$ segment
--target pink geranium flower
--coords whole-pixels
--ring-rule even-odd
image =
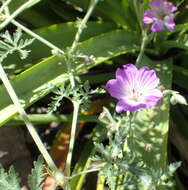
[[[152,8],[153,9],[148,10],[144,13],[143,22],[146,24],[152,24],[151,29],[152,32],[155,32],[163,30],[166,28],[169,30],[173,30],[175,26],[174,19],[175,15],[173,14],[171,14],[177,10],[177,8],[170,2],[165,2],[162,0],[152,0],[150,4]]]
[[[159,83],[159,79],[156,75],[155,71],[150,69],[147,67],[143,67],[139,69],[137,69],[135,65],[131,64],[127,64],[122,66],[124,67],[122,68],[118,68],[116,72],[116,78],[108,81],[106,85],[107,89],[111,96],[117,99],[118,99],[118,101],[116,107],[116,112],[120,113],[124,111],[136,111],[142,108],[149,108],[155,106],[156,106],[163,96],[163,95],[160,89],[156,88]]]

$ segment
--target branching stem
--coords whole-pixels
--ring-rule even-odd
[[[98,0],[91,0],[90,3],[89,7],[85,16],[81,22],[78,28],[78,30],[76,34],[75,39],[71,47],[71,51],[72,53],[75,49],[79,40],[83,30],[86,26],[86,24],[88,21],[88,20],[92,13],[95,7],[98,2]]]
[[[7,5],[8,7],[8,4],[13,0],[6,0],[8,1],[4,2],[0,8],[0,13],[2,13],[2,12]]]
[[[22,5],[17,9],[16,10],[16,11],[11,14],[7,19],[0,24],[0,29],[2,29],[11,22],[12,18],[13,19],[18,15],[24,10],[27,8],[36,1],[38,0],[30,0],[28,1]]]
[[[78,117],[80,102],[76,101],[73,101],[73,107],[74,109],[73,114],[73,118],[72,123],[70,140],[69,149],[66,162],[65,171],[66,175],[69,176],[70,176],[71,172],[70,170],[73,151],[75,139],[76,133],[76,129]],[[83,30],[85,27],[88,20],[98,1],[99,0],[91,0],[90,3],[89,7],[85,16],[81,22],[78,28],[76,35],[69,52],[70,56],[74,52],[76,48],[81,35]],[[71,59],[68,59],[67,65],[69,73],[69,76],[72,89],[73,88],[75,87],[75,81],[73,72],[72,68],[72,64]]]

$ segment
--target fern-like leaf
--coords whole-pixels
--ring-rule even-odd
[[[25,40],[21,39],[22,35],[22,33],[21,29],[18,28],[15,33],[14,33],[12,37],[8,31],[0,35],[0,38],[1,36],[2,40],[0,40],[0,61],[2,62],[8,55],[9,54],[13,54],[11,53],[18,52],[20,54],[20,58],[23,59],[25,59],[28,55],[30,51],[29,50],[25,50],[26,46],[30,45],[34,40],[35,39],[27,39]]]
[[[44,179],[46,175],[44,172],[44,161],[41,156],[39,156],[37,161],[34,162],[34,168],[33,168],[31,173],[28,177],[28,185],[30,189],[31,190],[42,190],[42,186],[43,186],[42,182]]]
[[[19,178],[17,173],[15,171],[13,167],[10,167],[9,171],[7,172],[6,173],[2,166],[0,166],[0,189],[3,190],[21,190],[20,183],[20,178]]]

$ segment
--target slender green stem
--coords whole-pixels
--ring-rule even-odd
[[[75,81],[73,72],[72,67],[71,55],[74,51],[76,48],[81,35],[84,28],[90,16],[96,5],[98,1],[99,0],[91,0],[90,3],[89,7],[85,16],[81,22],[79,26],[74,40],[70,49],[69,54],[70,58],[68,58],[67,62],[68,72],[69,70],[69,75],[71,86],[73,89],[75,86]],[[73,101],[73,105],[74,109],[73,114],[73,118],[72,123],[70,140],[69,149],[66,162],[65,171],[67,176],[70,176],[71,171],[71,163],[73,151],[75,139],[76,133],[76,129],[78,117],[79,108],[80,106],[80,102]]]
[[[64,183],[66,183],[63,173],[59,171],[51,157],[46,149],[39,136],[29,118],[27,114],[20,103],[18,98],[7,76],[1,64],[0,65],[0,77],[10,97],[19,113],[27,128],[29,132],[37,146],[39,150],[43,156],[47,164],[51,171],[50,172],[58,183],[58,186],[59,184],[62,188],[64,185]],[[5,12],[9,17],[9,10],[7,5],[5,8]],[[31,1],[30,2],[31,4]]]
[[[147,33],[144,29],[142,32],[142,38],[143,36],[140,50],[140,52],[136,60],[136,66],[138,66],[139,65],[144,54],[145,48],[148,40]]]
[[[31,122],[35,124],[47,124],[53,122],[67,122],[71,120],[72,116],[73,115],[61,115],[49,114],[51,115],[45,114],[27,114]],[[82,120],[88,122],[97,122],[98,120],[98,116],[96,115],[87,115],[79,114],[79,120]],[[24,123],[22,119],[18,116],[13,117],[11,120],[6,123],[6,125],[23,125]]]
[[[28,34],[41,42],[47,46],[53,49],[58,51],[59,53],[64,54],[64,53],[61,49],[50,42],[37,34],[32,31],[24,26],[15,20],[13,18],[11,21],[12,25],[13,24],[19,28],[20,28]],[[9,15],[9,11],[8,7],[5,7],[5,12],[7,17],[11,16]]]
[[[0,29],[2,29],[11,22],[12,18],[13,19],[23,11],[36,1],[37,0],[30,0],[28,1],[22,5],[17,9],[16,10],[16,11],[11,14],[5,21],[0,24]]]
[[[19,28],[20,28],[28,34],[41,42],[47,46],[53,49],[59,50],[58,51],[59,53],[64,54],[64,52],[58,47],[53,44],[47,40],[38,35],[27,28],[15,20],[13,20],[15,19],[11,20],[11,23],[18,27]]]
[[[94,168],[92,169],[83,171],[74,175],[73,175],[67,179],[72,179],[80,175],[89,173],[96,172],[101,170],[101,168]]]
[[[79,41],[79,40],[84,28],[86,27],[86,23],[87,23],[90,16],[91,16],[92,12],[93,11],[95,7],[98,2],[98,0],[91,0],[90,3],[89,7],[86,14],[79,25],[78,30],[75,36],[75,38],[73,42],[69,52],[70,56],[71,56],[71,55],[75,50]],[[69,72],[71,85],[74,87],[75,86],[75,82],[72,70],[72,63],[70,60],[67,65]]]
[[[88,20],[92,13],[95,7],[98,2],[98,0],[91,0],[90,3],[89,7],[85,16],[81,22],[78,28],[78,30],[76,34],[74,42],[73,42],[71,47],[71,51],[72,53],[75,49],[79,40],[83,30],[86,26],[86,24],[88,21]]]
[[[27,128],[35,142],[37,146],[44,158],[49,167],[52,171],[58,171],[57,167],[56,166],[51,157],[47,151],[39,136],[34,127],[30,121],[25,111],[22,107],[16,94],[5,72],[1,64],[0,65],[0,77],[9,95],[18,111],[25,124],[27,127]]]
[[[76,133],[76,128],[77,124],[78,114],[80,105],[81,104],[77,102],[73,102],[74,109],[73,114],[72,124],[71,133],[69,147],[69,149],[66,162],[65,171],[67,176],[70,176],[71,164],[72,157],[74,145]]]
[[[13,0],[6,0],[8,1],[4,2],[0,8],[0,13],[2,13],[2,12],[7,5],[8,7],[8,4]]]

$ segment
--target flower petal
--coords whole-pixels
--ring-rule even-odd
[[[151,31],[154,32],[160,31],[164,29],[164,24],[162,20],[159,19],[157,20],[153,23],[151,27]]]
[[[166,8],[169,12],[173,12],[177,11],[177,7],[176,7],[170,2],[166,2],[164,3]]]
[[[137,79],[138,85],[139,83],[139,88],[147,90],[150,89],[156,88],[159,83],[159,78],[157,76],[155,71],[150,69],[147,67],[141,67],[143,68],[139,69],[139,73]]]
[[[124,77],[124,83],[128,83],[129,86],[127,86],[129,89],[134,87],[135,80],[134,80],[136,75],[138,71],[138,70],[135,65],[131,64],[125,64],[127,65],[123,65]]]
[[[153,0],[150,4],[153,8],[158,9],[159,9],[164,6],[164,4],[163,0]]]
[[[123,112],[124,111],[129,111],[131,112],[139,110],[141,108],[146,108],[147,106],[148,105],[138,102],[129,101],[128,99],[123,99],[125,100],[119,100],[117,104],[116,105],[116,112],[119,113]]]
[[[119,99],[123,98],[124,97],[124,93],[123,89],[124,89],[123,83],[119,80],[115,79],[111,79],[113,80],[109,80],[106,85],[106,86],[108,90],[108,91],[112,97]]]
[[[164,21],[164,25],[168,28],[166,29],[173,30],[175,28],[174,17],[174,16],[175,15],[171,14],[167,16],[165,16]]]
[[[143,23],[147,24],[151,24],[154,20],[154,12],[155,14],[154,10],[149,10],[145,11],[143,19]]]
[[[147,91],[147,96],[145,96],[144,101],[147,106],[147,108],[148,108],[158,105],[159,101],[162,99],[163,95],[160,89],[154,88],[156,89],[154,89]]]

